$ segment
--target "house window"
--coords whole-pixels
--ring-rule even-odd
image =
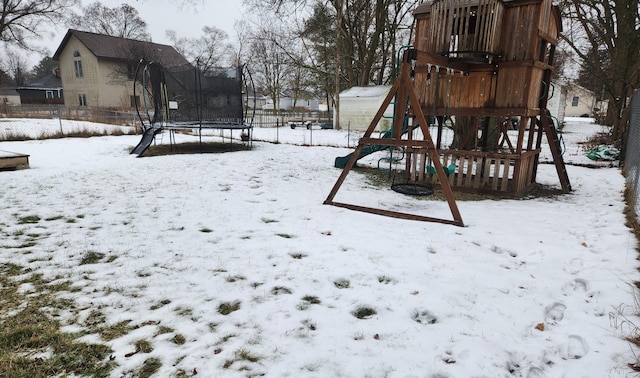
[[[135,73],[136,69],[133,64],[129,63],[127,65],[127,72],[128,78],[129,80],[133,80],[135,77]]]
[[[52,99],[54,98],[54,94],[53,91],[47,90],[46,93],[46,98],[48,99]]]
[[[574,107],[577,107],[579,103],[579,97],[577,96],[573,96],[572,99],[572,105],[570,106]]]
[[[134,107],[139,107],[140,105],[140,96],[130,96],[131,105],[132,109]]]
[[[75,77],[83,77],[83,73],[82,62],[81,60],[75,60],[74,63],[75,73]]]
[[[79,107],[80,106],[87,106],[86,94],[78,94]]]

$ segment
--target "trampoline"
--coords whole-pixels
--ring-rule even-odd
[[[136,110],[141,123],[142,139],[130,153],[140,156],[148,149],[158,133],[166,130],[170,132],[170,143],[175,143],[174,130],[192,130],[197,131],[201,144],[203,129],[230,130],[230,142],[233,142],[233,132],[238,130],[241,141],[251,146],[252,140],[253,121],[255,110],[255,88],[250,74],[246,66],[203,68],[198,64],[164,68],[156,62],[146,62],[141,60],[136,68],[134,86],[134,98],[141,98],[136,103]]]

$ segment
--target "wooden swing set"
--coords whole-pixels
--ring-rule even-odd
[[[562,189],[565,193],[571,190],[556,128],[547,107],[551,84],[552,64],[561,26],[560,13],[550,0],[436,0],[420,4],[414,11],[416,21],[415,46],[404,53],[398,77],[366,131],[324,203],[360,211],[400,218],[464,226],[452,190],[482,193],[502,193],[519,195],[534,187],[543,137],[547,139]],[[334,201],[336,194],[366,146],[402,147],[406,152],[404,173],[406,183],[417,186],[432,186],[441,189],[450,208],[452,219],[444,219],[349,204]],[[372,134],[385,111],[391,104],[395,107],[391,138],[374,138]],[[443,139],[443,131],[455,133],[452,140]],[[435,144],[430,129],[435,130]]]

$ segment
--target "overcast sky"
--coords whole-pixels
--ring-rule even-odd
[[[234,21],[242,19],[242,2],[238,0],[195,0],[191,1],[173,0],[99,0],[103,5],[111,8],[118,7],[124,3],[129,4],[137,9],[140,16],[145,22],[154,42],[164,44],[171,44],[164,31],[169,30],[175,30],[180,37],[199,37],[204,26],[214,26],[227,32],[232,43],[234,39]],[[61,26],[50,36],[44,37],[41,44],[50,50],[50,54],[53,54],[62,40],[67,30],[66,26]],[[82,5],[86,6],[96,1],[82,0]],[[193,3],[193,5],[179,5],[184,2]],[[40,59],[36,57],[33,65]]]

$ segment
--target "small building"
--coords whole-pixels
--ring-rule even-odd
[[[21,105],[21,99],[19,93],[15,89],[11,88],[0,88],[0,105],[5,106],[12,106]]]
[[[64,102],[67,107],[75,107],[130,108],[141,102],[138,94],[134,98],[133,83],[138,62],[142,59],[156,62],[167,68],[190,65],[188,61],[171,46],[142,41],[104,35],[69,29],[54,55],[53,59],[59,62],[62,84],[64,91]]]
[[[588,89],[576,84],[571,84],[567,86],[567,94],[566,101],[565,116],[572,117],[592,117],[596,109],[597,105],[596,97],[593,92]]]
[[[50,74],[46,75],[28,83],[24,86],[16,89],[21,98],[22,104],[64,104],[64,100],[62,82],[60,75],[60,70],[58,68]]]
[[[547,107],[552,117],[553,117],[557,127],[561,126],[564,122],[565,113],[565,109],[567,94],[567,86],[562,84],[558,82],[551,82],[551,88],[549,92],[549,98],[547,103]]]
[[[391,88],[391,85],[377,85],[364,87],[356,86],[348,89],[341,92],[339,96],[340,100],[340,105],[339,120],[341,128],[346,129],[367,129]],[[391,129],[393,113],[393,105],[390,105],[382,118],[376,127],[376,130],[386,130]]]

